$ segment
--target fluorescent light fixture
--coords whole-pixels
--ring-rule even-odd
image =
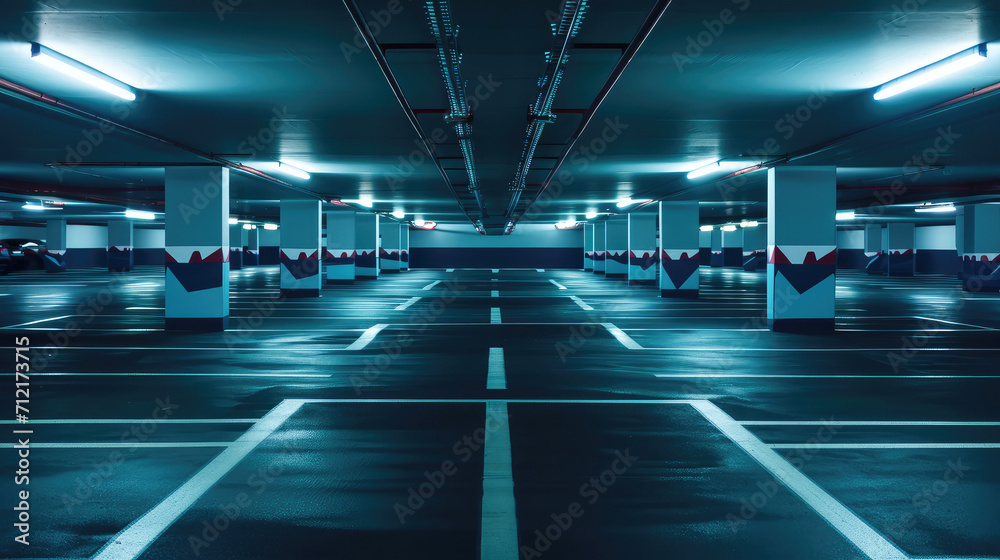
[[[751,228],[760,226],[758,221],[743,220],[740,225],[743,228]]]
[[[959,71],[973,66],[986,60],[987,56],[987,44],[983,43],[890,81],[880,86],[874,95],[874,100],[883,100],[927,84]]]
[[[286,174],[300,179],[307,180],[311,179],[311,175],[305,171],[285,163],[277,162],[278,170]]]
[[[853,220],[857,217],[855,211],[846,211],[842,212],[836,212],[836,221],[842,221]]]
[[[128,101],[133,101],[137,98],[132,87],[80,62],[37,43],[31,43],[31,55],[32,59],[52,69],[106,92]]]
[[[585,215],[586,219],[589,220],[596,218],[598,214],[596,211],[587,211]]]
[[[687,179],[692,180],[708,175],[712,173],[717,172],[721,169],[720,162],[714,162],[710,164],[692,171],[687,174]]]
[[[54,210],[61,210],[64,208],[60,205],[37,204],[29,203],[25,203],[22,207],[22,209],[27,210],[37,211]]]
[[[263,226],[264,229],[269,231],[273,231],[278,230],[278,224],[266,223]]]
[[[637,202],[630,198],[625,198],[618,201],[617,200],[616,206],[619,208],[623,208],[632,205],[636,203]]]
[[[426,224],[425,220],[421,219],[416,219],[412,222],[415,227],[419,228],[423,228]]]
[[[406,215],[405,211],[404,211],[400,209],[396,209],[392,214],[392,216],[398,219],[404,219]]]
[[[574,219],[569,220],[564,220],[556,223],[555,227],[560,230],[572,229],[578,226],[578,222]]]
[[[956,211],[956,207],[951,203],[935,204],[928,203],[916,208],[915,211],[919,213],[948,213]]]
[[[689,172],[687,175],[687,180],[694,180],[714,173],[718,173],[724,171],[742,171],[746,173],[758,170],[760,168],[760,159],[747,158],[737,159],[729,161],[724,160],[717,161]]]
[[[714,230],[714,227],[710,225],[700,226],[700,231],[705,232],[710,232]]]
[[[148,220],[152,220],[156,219],[156,215],[154,213],[150,212],[128,209],[125,212],[125,218]]]
[[[721,231],[726,232],[733,232],[737,231],[737,226],[734,224],[730,224],[722,226]]]
[[[242,226],[244,230],[250,230],[254,228],[252,227],[255,227],[250,224],[245,224]]]
[[[231,216],[228,220],[229,225],[235,225],[239,223],[239,220],[236,218],[232,218]]]

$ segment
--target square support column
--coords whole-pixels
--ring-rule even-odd
[[[409,223],[401,223],[400,228],[400,271],[409,271],[409,236],[410,230]]]
[[[134,242],[133,222],[127,220],[108,221],[108,267],[110,272],[130,272],[134,266],[133,248]]]
[[[743,255],[742,266],[745,272],[761,272],[765,270],[766,266],[766,229],[762,226],[742,228],[743,236]]]
[[[67,246],[67,222],[63,219],[57,220],[48,220],[46,224],[46,233],[45,248],[41,255],[46,272],[53,273],[63,272],[66,270],[65,257]]]
[[[768,257],[767,314],[769,328],[781,332],[825,332],[834,330],[836,255],[836,167],[781,167],[768,170]]]
[[[629,286],[656,286],[657,260],[656,236],[657,220],[657,215],[649,213],[629,213],[628,218],[628,245],[629,255],[628,278]]]
[[[259,266],[259,230],[254,226],[249,230],[244,229],[246,236],[246,246],[243,257],[243,264],[246,266]]]
[[[245,231],[242,224],[229,224],[230,232],[230,247],[229,254],[230,270],[240,270],[243,266],[243,245],[242,240]]]
[[[606,269],[606,222],[595,222],[593,228],[593,263],[594,267],[593,269],[595,274],[604,274]]]
[[[380,231],[381,244],[379,252],[379,262],[381,271],[388,273],[398,273],[400,270],[400,252],[401,248],[400,233],[401,228],[400,223],[394,220],[382,218],[379,225]]]
[[[165,172],[165,302],[165,326],[167,330],[223,331],[229,325],[229,272],[230,228],[228,223],[229,211],[229,169],[220,167],[168,167]]]
[[[357,256],[355,266],[355,278],[360,279],[377,279],[379,274],[379,222],[378,215],[370,213],[356,213],[356,244]]]
[[[880,274],[886,274],[888,271],[888,264],[889,258],[885,251],[885,245],[883,242],[884,233],[881,224],[866,224],[864,232],[865,237],[864,246],[865,256],[870,259],[865,269],[868,273],[873,275]]]
[[[965,207],[958,207],[956,211],[955,220],[956,246],[958,261],[958,269],[957,278],[964,283],[964,264],[965,242],[965,232],[964,219]]]
[[[915,269],[915,254],[914,247],[915,223],[888,223],[888,276],[913,276]]]
[[[697,202],[679,202],[673,203],[659,202],[660,233],[660,279],[659,283],[661,296],[667,298],[698,298],[700,261],[699,250],[699,206]]]
[[[280,243],[281,293],[283,297],[296,298],[319,297],[322,286],[322,249],[321,202],[317,200],[282,200],[280,208]]]
[[[728,267],[742,267],[744,262],[743,258],[744,246],[745,242],[744,237],[744,229],[738,228],[734,231],[722,231],[723,266]]]
[[[964,236],[963,273],[963,290],[971,292],[1000,292],[1000,203],[985,203],[966,206],[963,223]]]
[[[355,281],[356,241],[356,214],[352,212],[330,212],[326,214],[327,247],[324,262],[327,284],[352,285]]]
[[[594,225],[589,223],[584,225],[584,271],[594,271]]]
[[[714,268],[724,267],[724,255],[722,243],[723,237],[723,233],[719,227],[717,227],[711,231],[711,249],[710,266]]]
[[[605,272],[606,278],[617,279],[627,279],[629,262],[628,255],[628,227],[629,223],[628,216],[613,216],[606,221],[606,251]]]

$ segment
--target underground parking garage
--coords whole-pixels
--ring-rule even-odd
[[[613,558],[1000,559],[1000,172],[993,145],[1000,104],[1000,5],[946,0],[879,5],[855,0],[825,5],[776,0],[572,0],[491,4],[461,0],[148,0],[14,0],[0,9],[0,295],[3,366],[9,381],[0,450],[1,558],[480,558],[484,560]]]

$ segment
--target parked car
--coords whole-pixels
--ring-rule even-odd
[[[34,239],[14,238],[10,239],[0,239],[0,274],[24,270],[40,270],[44,269],[42,253],[46,247],[42,241]]]

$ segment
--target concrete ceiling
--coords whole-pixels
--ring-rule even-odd
[[[274,174],[293,188],[241,173],[232,174],[233,213],[263,220],[275,220],[281,198],[355,199],[369,194],[377,211],[405,210],[409,218],[470,223],[436,166],[417,155],[417,135],[342,3],[316,0],[144,0],[6,0],[0,10],[0,78],[56,98],[79,109],[174,143],[170,145],[125,131],[99,132],[93,122],[10,95],[0,95],[0,197],[12,202],[0,205],[0,220],[18,222],[43,219],[38,213],[20,211],[20,200],[88,201],[63,212],[72,219],[102,220],[125,207],[162,209],[164,164],[205,164],[207,160],[175,145],[179,144]],[[868,208],[871,204],[1000,200],[1000,158],[996,158],[995,131],[1000,129],[1000,97],[991,92],[931,110],[954,99],[1000,82],[1000,49],[984,63],[928,87],[878,103],[871,98],[876,85],[971,46],[1000,39],[1000,2],[936,0],[906,14],[890,3],[850,0],[822,3],[781,0],[674,0],[596,114],[563,167],[572,182],[549,190],[525,220],[554,221],[592,211],[617,212],[617,199],[701,200],[706,223],[766,216],[765,171],[720,181],[717,175],[690,182],[685,173],[710,161],[766,152],[768,160],[787,158],[792,165],[838,165],[838,203],[841,209]],[[554,0],[487,3],[465,0],[451,2],[463,54],[462,70],[475,106],[473,133],[477,168],[488,213],[503,218],[523,148],[528,107],[535,102],[553,37],[548,21],[562,6]],[[546,128],[525,183],[542,184],[593,100],[655,2],[594,0],[587,11],[575,43],[595,47],[573,49],[554,103],[558,119]],[[469,183],[453,132],[440,113],[449,104],[435,50],[390,48],[385,57],[425,132],[442,129],[447,137],[436,149],[451,184]],[[357,0],[381,46],[432,42],[422,1]],[[136,102],[123,103],[49,72],[27,56],[33,40],[86,63],[142,90]],[[279,159],[312,172],[308,181],[281,176],[268,164]],[[887,212],[898,218],[940,221],[943,217],[912,214],[912,205]]]

